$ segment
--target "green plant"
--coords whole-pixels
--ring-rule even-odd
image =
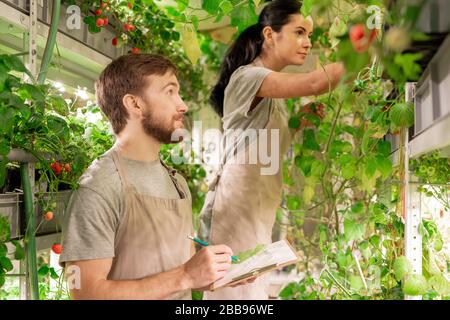
[[[405,289],[404,282],[410,271],[396,260],[404,254],[404,224],[402,214],[402,185],[398,184],[404,174],[404,168],[400,166],[394,167],[391,160],[391,144],[383,138],[388,133],[404,132],[414,121],[413,105],[403,101],[405,80],[418,78],[420,71],[417,61],[421,56],[396,52],[383,44],[384,35],[380,30],[370,46],[362,48],[359,42],[366,35],[353,34],[354,40],[349,39],[347,31],[353,25],[359,26],[369,18],[363,9],[365,4],[376,4],[383,8],[381,1],[340,1],[340,6],[329,1],[313,2],[319,13],[327,12],[335,15],[335,22],[328,31],[317,25],[312,38],[315,48],[319,47],[320,62],[340,60],[345,63],[348,73],[347,81],[331,93],[314,99],[313,103],[324,106],[324,118],[317,113],[303,112],[305,102],[301,99],[288,100],[288,109],[291,115],[289,126],[297,131],[291,156],[284,163],[284,186],[285,196],[280,217],[284,216],[289,220],[288,237],[297,247],[302,248],[305,257],[299,268],[308,272],[320,261],[320,275],[313,278],[311,274],[298,283],[289,284],[279,295],[285,299],[402,299],[414,286],[409,282]],[[446,298],[441,292],[423,291],[423,282],[421,277],[419,292],[435,298]],[[449,170],[446,158],[435,176],[443,174],[442,183],[450,181],[444,174]],[[411,21],[412,17],[407,16],[402,26],[409,36],[414,33]],[[394,25],[399,22],[385,10],[385,21]],[[424,250],[433,243],[439,243],[436,237],[424,239]],[[344,8],[356,8],[350,14]],[[432,279],[424,272],[426,282]],[[417,164],[424,166],[421,158]],[[306,120],[311,126],[304,126]]]
[[[7,244],[10,243],[15,246],[14,259],[19,260],[24,259],[24,251],[22,246],[19,241],[10,239],[10,224],[8,219],[0,214],[0,289],[5,283],[5,274],[8,272],[13,270],[13,266],[11,260],[9,256]]]
[[[443,205],[443,210],[450,210],[450,204],[448,196],[450,188],[450,158],[442,157],[441,158],[439,150],[423,155],[417,159],[410,160],[410,168],[416,177],[418,177],[421,184],[418,188],[418,191],[429,197],[433,196],[435,198]]]

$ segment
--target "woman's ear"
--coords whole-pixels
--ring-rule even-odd
[[[269,26],[267,26],[263,28],[262,32],[263,38],[266,43],[270,45],[273,45],[273,29]]]

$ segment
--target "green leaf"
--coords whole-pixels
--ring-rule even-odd
[[[407,79],[408,80],[418,80],[419,77],[422,70],[420,66],[416,61],[421,59],[424,56],[420,53],[418,53],[412,54],[408,53],[406,54],[397,54],[394,58],[394,63],[401,67],[403,71],[404,75]]]
[[[59,276],[56,272],[54,268],[50,268],[50,275],[52,279],[57,280],[59,279]]]
[[[297,283],[293,282],[285,286],[279,294],[279,297],[282,299],[292,299],[294,295],[297,290],[296,289]]]
[[[88,25],[88,31],[91,33],[96,34],[94,33],[99,33],[101,30],[101,28],[96,26],[95,22]]]
[[[6,107],[2,107],[0,104],[0,132],[7,133],[5,134],[10,135],[14,124],[14,112],[12,108]]]
[[[1,215],[0,216],[0,244],[2,244],[10,240],[10,226],[9,219]],[[3,163],[6,161],[5,159]],[[0,164],[2,163],[1,161]]]
[[[41,267],[38,271],[38,275],[41,276],[45,276],[49,273],[50,269],[48,266],[49,265],[45,265]]]
[[[227,0],[223,1],[222,1],[219,6],[223,13],[223,14],[227,15],[229,13],[233,10],[233,6],[231,2]]]
[[[362,201],[360,201],[356,202],[353,206],[352,204],[351,211],[356,214],[360,214],[363,213],[364,207],[364,205]]]
[[[304,187],[303,194],[303,200],[306,205],[309,205],[315,194],[315,190],[313,186],[307,185]]]
[[[220,2],[217,0],[203,0],[201,1],[202,7],[202,9],[209,13],[209,14],[213,15],[217,14],[219,10]]]
[[[333,157],[340,153],[348,153],[352,152],[353,147],[352,146],[348,141],[334,140],[331,144],[330,148],[330,152]]]
[[[85,16],[83,19],[83,21],[84,23],[89,25],[91,24],[95,24],[95,20],[96,21],[94,16]]]
[[[4,257],[0,257],[0,265],[8,272],[12,270],[13,270],[13,266],[11,262],[7,257],[3,256]]]
[[[320,147],[315,138],[315,133],[312,129],[308,129],[304,131],[303,138],[303,144],[306,150],[307,149],[313,150],[317,151],[320,151]]]
[[[362,240],[364,236],[365,232],[365,224],[362,224],[350,219],[345,219],[344,222],[344,231],[345,237],[347,241],[356,240]]]
[[[350,275],[348,280],[350,284],[351,288],[357,292],[363,289],[364,288],[364,284],[360,276],[354,275]]]
[[[2,92],[3,91],[5,87],[5,83],[8,77],[8,75],[6,69],[0,65],[0,92]]]
[[[380,156],[382,155],[378,155],[376,156],[377,168],[381,173],[383,179],[387,179],[391,173],[392,171],[392,163],[388,157]]]
[[[177,1],[179,12],[183,12],[187,7],[189,5],[189,1],[187,0],[177,0]]]
[[[386,157],[387,157],[390,155],[391,151],[391,145],[390,141],[384,140],[379,140],[377,146],[377,152]]]
[[[314,0],[304,0],[302,1],[301,14],[305,17],[307,17],[311,15],[312,7],[314,3]]]
[[[0,138],[0,156],[2,155],[7,156],[10,150],[10,146],[7,140],[3,138]]]
[[[201,55],[201,51],[197,36],[197,32],[190,28],[186,27],[181,31],[182,39],[182,44],[185,52],[187,56],[193,65],[195,65]]]
[[[26,98],[29,98],[36,102],[42,102],[45,100],[45,96],[43,92],[41,91],[39,87],[29,84],[22,84],[18,91],[22,94],[25,94]]]
[[[288,124],[289,128],[296,129],[298,129],[300,126],[300,117],[298,116],[292,116],[289,120]]]
[[[300,202],[298,198],[299,197],[291,196],[287,196],[287,206],[288,210],[298,210],[300,206]]]
[[[2,59],[5,66],[11,70],[13,70],[26,73],[30,76],[31,75],[28,70],[24,65],[20,59],[16,56],[10,55],[2,55]]]
[[[349,73],[354,72],[358,72],[362,69],[369,64],[369,56],[368,52],[360,53],[355,52],[351,43],[349,39],[341,40],[338,46],[337,59],[344,62],[346,69]]]
[[[48,99],[48,103],[51,105],[51,109],[55,110],[58,113],[64,116],[67,116],[69,112],[69,108],[66,102],[63,97],[59,96],[49,96]]]
[[[377,169],[377,163],[376,159],[372,156],[370,156],[366,158],[365,165],[365,173],[368,178],[369,178],[373,177]]]
[[[336,256],[336,261],[340,268],[344,268],[343,269],[347,267],[349,263],[348,255],[345,253],[339,252]]]
[[[198,31],[199,21],[198,17],[194,15],[194,16],[191,17],[191,21],[196,31],[197,29]]]
[[[354,163],[348,163],[341,167],[341,173],[343,178],[348,180],[349,179],[353,178],[355,175],[356,167]]]
[[[442,275],[435,275],[431,277],[428,280],[429,285],[440,295],[446,296],[450,295],[450,281],[449,281]]]
[[[20,243],[16,240],[14,240],[11,242],[15,245],[16,249],[14,255],[14,259],[19,260],[21,260],[25,258],[25,253],[24,249]]]
[[[414,124],[414,105],[411,103],[397,103],[390,109],[389,116],[390,120],[392,121],[395,126],[402,128],[407,128]]]
[[[316,161],[314,157],[310,156],[297,156],[295,159],[295,163],[297,167],[301,169],[301,170],[305,176],[309,176],[311,171],[312,164]]]
[[[375,247],[379,247],[380,243],[380,236],[378,235],[374,235],[370,237],[369,242]]]
[[[258,16],[255,11],[254,7],[251,3],[244,5],[240,6],[233,9],[230,14],[231,20],[231,25],[237,27],[239,33],[243,32],[244,30],[258,22]]]

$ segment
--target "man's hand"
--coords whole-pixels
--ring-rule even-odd
[[[227,245],[216,245],[203,248],[198,252],[188,261],[182,266],[188,278],[190,288],[199,290],[206,289],[214,282],[223,277],[231,266],[231,261],[232,251]]]

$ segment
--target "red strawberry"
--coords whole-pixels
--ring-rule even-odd
[[[124,24],[124,29],[127,31],[133,31],[135,30],[135,26],[131,24],[127,23]]]
[[[101,9],[97,9],[95,12],[96,17],[97,16],[100,16],[102,14],[102,10]]]
[[[104,24],[104,19],[100,18],[99,17],[96,21],[96,26],[98,27],[102,27]]]
[[[50,166],[51,168],[54,172],[57,176],[58,175],[60,174],[62,169],[62,165],[57,161],[56,161],[52,163],[51,164]]]
[[[106,18],[103,18],[104,23],[103,26],[109,25],[108,24],[108,18],[104,17]]]
[[[49,221],[51,221],[52,220],[54,215],[52,211],[49,211],[45,213],[44,216],[44,220]]]
[[[133,8],[133,4],[130,2],[129,1],[127,5],[129,9],[132,9]]]
[[[51,248],[52,251],[56,254],[60,254],[62,251],[62,245],[58,243],[55,243]]]
[[[365,37],[365,28],[363,24],[358,24],[353,26],[352,27],[349,34],[350,38],[353,43],[358,41]]]
[[[136,47],[135,47],[131,49],[131,53],[135,54],[139,54],[140,53],[140,49]]]
[[[112,44],[113,46],[117,46],[118,42],[118,38],[116,37],[115,36],[112,40]]]
[[[350,28],[349,36],[353,46],[354,50],[359,53],[365,52],[370,46],[374,39],[376,38],[377,34],[377,29],[373,29],[370,33],[366,33],[366,29],[364,25],[362,24],[359,24],[352,26],[351,30]]]
[[[64,170],[67,172],[71,172],[71,165],[68,163],[67,162],[64,166]]]

